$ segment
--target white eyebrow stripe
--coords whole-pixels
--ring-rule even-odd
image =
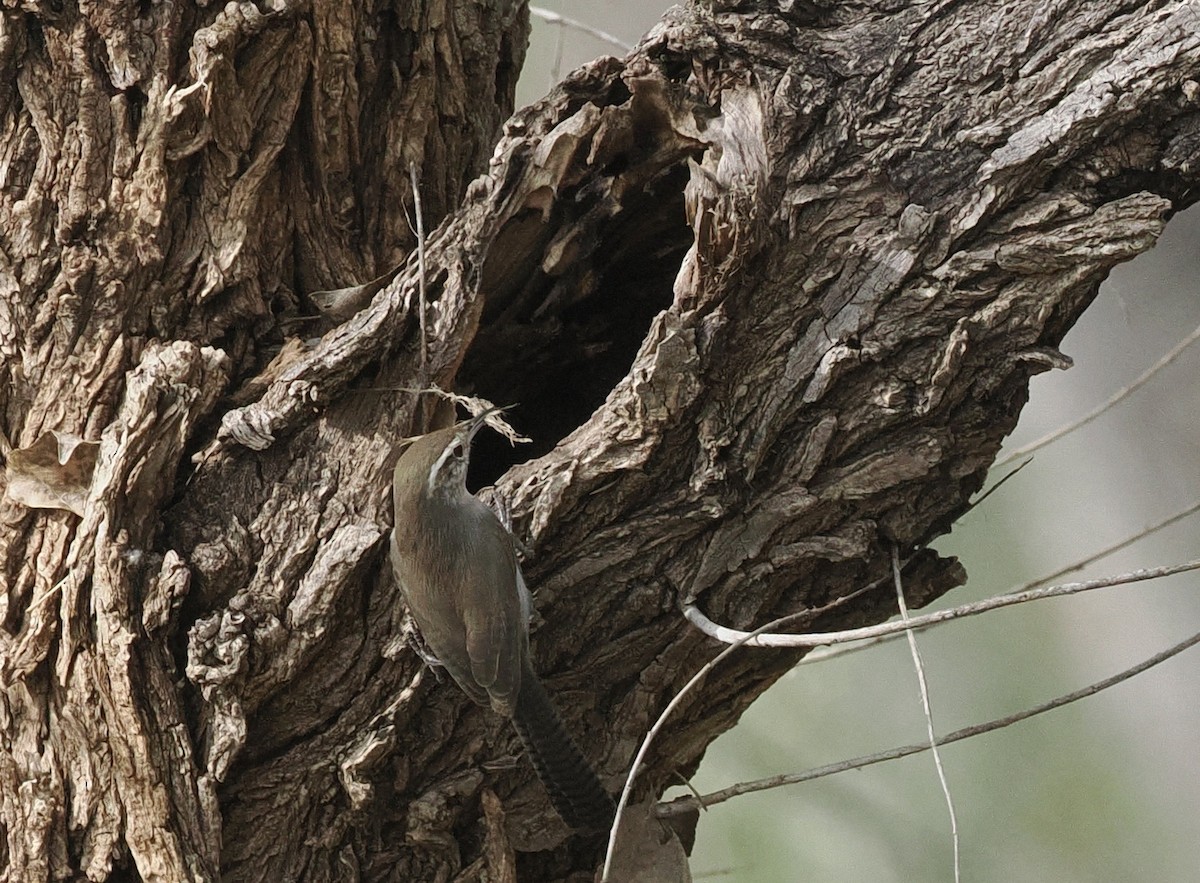
[[[440,469],[449,455],[454,445],[458,443],[457,438],[444,449],[438,458],[430,468],[427,478],[426,489],[430,492],[434,491],[436,477]]]

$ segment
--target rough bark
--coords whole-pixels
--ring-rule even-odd
[[[1200,40],[1196,2],[904,3],[709,3],[674,9],[627,59],[599,59],[508,121],[481,177],[522,58],[527,22],[516,4],[425,3],[406,10],[344,4],[98,5],[4,10],[0,46],[4,187],[0,189],[0,412],[13,447],[28,448],[49,429],[100,442],[81,514],[3,502],[0,793],[5,879],[316,880],[585,879],[595,866],[598,844],[567,836],[504,722],[429,675],[403,641],[403,610],[381,547],[390,523],[387,477],[398,438],[424,429],[436,410],[407,390],[436,383],[511,404],[535,458],[482,447],[476,465],[511,511],[537,601],[533,655],[567,721],[614,790],[650,720],[715,648],[681,620],[680,601],[694,598],[711,617],[740,628],[807,608],[817,629],[882,619],[894,604],[886,587],[836,603],[884,574],[891,543],[906,551],[911,601],[920,604],[963,580],[958,564],[915,550],[963,512],[1024,403],[1030,375],[1067,362],[1055,347],[1113,265],[1145,250],[1196,190]],[[671,724],[642,779],[643,793],[660,794],[796,657],[756,651],[718,670]],[[428,240],[426,339],[421,346],[408,165],[420,167]],[[348,294],[356,311],[313,338],[314,293],[378,280]]]

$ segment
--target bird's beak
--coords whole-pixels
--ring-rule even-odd
[[[485,424],[487,418],[494,413],[502,412],[505,408],[494,406],[487,410],[465,421],[466,439],[468,443],[472,440],[474,436]]]

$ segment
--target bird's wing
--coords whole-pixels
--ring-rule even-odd
[[[493,708],[511,717],[520,686],[522,669],[528,656],[528,621],[527,604],[523,597],[524,586],[509,533],[490,510],[480,502],[476,511],[478,548],[473,551],[467,568],[471,575],[465,582],[463,616],[465,627],[465,642],[474,681],[487,692]]]
[[[397,554],[396,539],[393,535],[391,554],[393,569],[405,593],[411,615],[418,625],[424,643],[438,662],[471,699],[480,705],[489,705],[490,698],[486,690],[477,683],[472,673],[465,643],[465,631],[460,622],[459,603],[452,593],[445,592],[425,591],[418,594],[410,593],[406,581],[419,581],[420,575],[407,572],[405,557]]]

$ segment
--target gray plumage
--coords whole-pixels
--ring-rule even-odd
[[[511,719],[559,815],[574,829],[603,829],[610,823],[614,806],[586,760],[570,738],[532,667],[527,634],[532,602],[517,561],[511,537],[492,511],[466,491],[465,480],[471,439],[483,424],[482,416],[417,438],[401,455],[395,467],[393,485],[395,520],[390,554],[393,570],[426,645],[469,697]]]

